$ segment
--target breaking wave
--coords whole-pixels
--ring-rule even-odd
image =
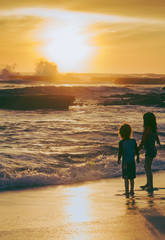
[[[70,184],[87,181],[93,181],[105,178],[112,178],[121,176],[121,166],[118,166],[115,156],[108,156],[100,155],[94,160],[90,160],[85,163],[77,165],[73,165],[67,168],[54,168],[51,173],[47,173],[47,168],[42,168],[37,171],[28,169],[24,171],[20,171],[10,172],[9,170],[5,169],[0,170],[0,191],[9,190],[22,189],[26,188],[37,187],[52,185],[57,185]],[[157,159],[154,162],[152,167],[153,171],[165,170],[165,162]],[[143,163],[144,160],[142,160],[141,164],[137,165],[137,174],[145,174]]]

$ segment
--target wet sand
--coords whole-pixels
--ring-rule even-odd
[[[67,239],[72,240],[131,240],[139,240],[165,239],[165,171],[154,174],[154,185],[158,189],[151,193],[141,190],[139,186],[145,184],[145,175],[137,176],[135,183],[135,198],[126,199],[124,195],[124,184],[121,178],[103,180],[65,186],[53,186],[26,190],[2,192],[0,194],[0,240],[7,240],[12,239],[14,240],[25,239],[56,240],[63,240]]]

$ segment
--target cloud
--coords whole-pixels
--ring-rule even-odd
[[[158,49],[162,47],[162,51],[165,40],[165,23],[162,22],[161,24],[150,22],[129,22],[121,23],[123,22],[117,23],[106,23],[100,22],[92,25],[88,28],[88,32],[93,32],[93,36],[94,35],[92,44],[96,45],[97,46],[104,46],[102,47],[108,46],[117,48],[127,46],[127,47],[140,48],[138,47],[144,48],[152,46],[153,48],[155,47]]]
[[[155,59],[151,67],[152,69],[156,61],[164,69],[163,62],[165,54],[164,49],[165,35],[164,37],[165,17],[164,13],[165,7],[165,1],[143,0],[144,1],[134,0],[114,0],[94,0],[87,1],[69,0],[46,0],[48,1],[37,0],[21,1],[17,0],[13,1],[3,1],[0,7],[7,10],[0,10],[0,31],[1,35],[0,42],[1,62],[11,64],[15,62],[24,69],[31,69],[35,59],[45,55],[49,60],[57,62],[60,67],[60,65],[55,57],[53,60],[46,55],[40,53],[44,46],[50,46],[50,51],[46,52],[51,55],[54,46],[49,43],[56,44],[58,29],[66,31],[67,26],[78,34],[86,37],[86,43],[96,49],[96,56],[90,66],[97,66],[90,71],[108,71],[110,64],[114,70],[110,70],[115,72],[119,65],[129,69],[130,62],[135,64],[135,70],[139,63],[146,65],[141,60],[146,54],[146,60]],[[126,67],[126,59],[130,54],[129,62]],[[157,60],[152,53],[155,51],[157,55]],[[61,9],[71,10],[76,12],[64,11]],[[100,14],[86,14],[88,13],[102,13]],[[158,57],[158,52],[160,53]]]
[[[25,32],[30,31],[34,29],[38,26],[39,22],[40,24],[42,20],[42,18],[34,16],[17,16],[16,15],[12,16],[0,17],[0,28],[1,36],[6,36],[7,33],[7,36],[12,36],[14,33],[14,35],[19,34],[19,37],[25,33]]]
[[[38,17],[26,16],[10,16],[8,17],[0,17],[0,32],[1,36],[0,41],[0,48],[9,47],[9,48],[17,45],[17,47],[21,48],[22,44],[29,44],[31,45],[35,42],[32,40],[31,33],[42,21],[42,19]]]
[[[6,1],[2,1],[1,4],[1,9],[17,8],[34,7],[55,8],[58,8],[75,11],[91,12],[107,14],[115,15],[132,16],[140,16],[154,18],[165,18],[165,13],[164,15],[165,7],[165,1],[163,0],[145,0],[141,1],[137,0],[92,0],[85,0],[81,1],[77,0],[46,0],[48,1],[42,0],[30,0],[26,1],[18,0],[10,0]]]
[[[93,24],[91,24],[87,31],[93,33],[92,45],[98,46],[100,49],[100,54],[95,63],[99,67],[103,61],[105,70],[109,67],[109,71],[118,72],[127,72],[150,72],[154,71],[159,73],[164,72],[165,51],[164,45],[165,41],[165,22],[161,21],[156,21],[140,20],[142,21],[114,22],[110,23],[100,22]]]
[[[32,68],[33,64],[33,60],[38,57],[35,53],[35,50],[38,45],[40,40],[37,40],[35,35],[36,31],[42,22],[43,20],[41,17],[31,16],[14,15],[4,16],[0,15],[0,50],[1,55],[0,56],[0,64],[7,64],[12,65],[14,61],[17,65],[22,67],[26,65],[27,70],[28,69]]]

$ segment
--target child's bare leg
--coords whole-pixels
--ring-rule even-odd
[[[131,195],[134,195],[134,179],[130,179],[131,189],[130,191]]]
[[[129,196],[129,180],[127,179],[125,179],[125,190],[126,198],[130,197]]]
[[[153,178],[151,168],[152,163],[153,159],[154,158],[146,157],[145,162],[145,167],[147,179],[147,185],[149,188],[153,188]]]

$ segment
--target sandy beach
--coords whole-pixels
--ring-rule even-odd
[[[0,194],[0,240],[38,239],[47,240],[53,239],[58,240],[63,240],[67,239],[72,240],[105,240],[112,239],[116,240],[139,239],[143,240],[161,239],[165,239],[165,187],[164,183],[165,175],[165,171],[154,173],[154,185],[157,189],[152,194],[145,191],[140,190],[140,185],[145,183],[145,175],[138,175],[135,182],[135,198],[126,199],[124,195],[124,187],[122,178],[109,179],[72,185],[56,186],[52,186],[25,190],[2,192]]]

